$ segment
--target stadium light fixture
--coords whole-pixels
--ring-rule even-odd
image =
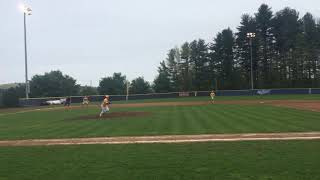
[[[252,45],[252,41],[256,36],[256,34],[251,32],[247,33],[247,38],[249,38],[250,48],[251,64],[251,71],[250,69],[251,73],[251,90],[253,94],[254,85],[253,78],[253,55],[252,48],[253,50]]]
[[[29,97],[30,90],[28,78],[28,67],[27,50],[27,45],[26,24],[26,16],[32,15],[32,10],[30,6],[26,4],[21,4],[20,7],[24,15],[24,39],[25,61],[25,89],[26,99],[30,98]]]

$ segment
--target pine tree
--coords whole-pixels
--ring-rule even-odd
[[[241,17],[241,21],[236,33],[234,34],[230,29],[226,29],[216,35],[213,42],[208,44],[203,39],[195,40],[190,43],[185,43],[179,48],[170,49],[166,62],[167,66],[167,74],[164,79],[168,79],[171,90],[178,90],[182,91],[191,90],[207,90],[217,87],[217,83],[219,89],[245,89],[250,88],[251,72],[251,57],[249,40],[247,36],[249,32],[257,34],[252,43],[253,67],[253,76],[255,88],[308,87],[320,87],[320,20],[316,21],[314,17],[309,13],[305,14],[303,18],[299,19],[299,13],[295,10],[290,8],[286,8],[273,14],[271,9],[267,4],[262,4],[259,8],[257,13],[252,16],[245,14]]]
[[[234,34],[230,28],[228,28],[219,33],[218,34],[214,41],[215,41],[213,48],[214,51],[216,55],[215,56],[217,59],[217,72],[218,80],[220,85],[219,88],[222,89],[234,89],[238,86],[237,83],[236,77],[237,77],[235,66],[236,65],[234,56],[235,40]]]
[[[192,67],[190,61],[190,49],[189,44],[190,43],[186,42],[181,46],[181,59],[180,68],[181,80],[182,86],[181,84],[182,90],[183,91],[190,91],[192,87]]]
[[[168,69],[170,81],[170,85],[172,90],[174,91],[178,91],[179,89],[179,76],[178,67],[180,59],[179,50],[176,48],[169,50],[168,57],[167,56],[166,62]]]
[[[306,66],[308,74],[307,78],[310,83],[309,86],[311,87],[315,87],[317,83],[317,81],[316,77],[319,77],[317,69],[318,61],[319,50],[317,44],[319,43],[320,39],[317,39],[317,27],[316,22],[312,15],[313,14],[307,13],[302,17],[303,37],[305,42],[304,51]]]
[[[264,88],[268,87],[268,84],[271,84],[272,74],[272,61],[273,47],[273,43],[274,37],[272,33],[272,23],[273,13],[268,5],[264,4],[262,4],[258,10],[258,13],[255,14],[256,30],[256,41],[258,46],[257,47],[257,71],[256,75],[257,87]]]
[[[254,18],[247,14],[244,14],[241,19],[240,25],[237,29],[239,30],[236,34],[236,52],[237,66],[239,67],[240,71],[240,76],[244,83],[242,83],[241,88],[245,88],[248,89],[250,88],[251,74],[251,62],[250,47],[249,40],[247,36],[247,33],[257,33],[256,30],[256,22]],[[256,39],[253,39],[252,48],[253,46],[253,71],[256,72],[257,66],[256,59],[257,61],[257,43]],[[254,76],[254,79],[256,79],[256,76]],[[257,73],[253,73],[254,75]]]
[[[278,82],[280,87],[291,87],[292,75],[293,74],[297,73],[295,69],[293,69],[293,65],[296,64],[296,60],[293,55],[293,53],[296,49],[296,43],[298,36],[301,31],[299,19],[299,14],[295,9],[286,8],[278,12],[277,12],[273,20],[273,32],[275,37],[276,45],[276,50],[279,55],[278,61],[274,66],[279,67],[279,71],[280,79]]]
[[[208,79],[209,69],[209,61],[208,46],[203,39],[199,39],[198,41],[194,41],[190,43],[190,60],[193,65],[194,72],[193,75],[193,89],[196,90],[208,90],[210,86],[210,80]]]
[[[172,91],[170,80],[170,76],[169,71],[165,63],[165,61],[161,61],[163,62],[160,62],[160,67],[158,69],[158,75],[155,79],[153,84],[153,88],[155,92],[160,93],[164,93]]]

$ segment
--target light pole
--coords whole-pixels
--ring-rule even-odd
[[[29,97],[29,89],[28,74],[27,51],[27,43],[26,26],[26,16],[28,15],[32,15],[32,11],[31,7],[25,4],[24,4],[23,8],[24,20],[24,42],[25,58],[25,89],[26,99],[30,98]]]
[[[252,32],[248,33],[247,34],[247,38],[249,38],[250,48],[251,64],[251,71],[250,69],[251,73],[251,87],[252,93],[254,88],[253,75],[253,58],[252,41],[255,37],[256,36],[255,33],[250,33]]]

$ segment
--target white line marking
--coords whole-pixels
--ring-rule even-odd
[[[320,140],[320,133],[314,132],[308,132],[306,133],[272,133],[268,134],[264,133],[250,134],[225,134],[197,135],[183,135],[161,136],[149,136],[127,137],[110,137],[88,138],[81,138],[59,139],[42,139],[20,140],[14,140],[0,141],[0,146],[39,146],[62,145],[70,145],[93,144],[140,144],[163,143],[186,143],[209,142],[225,142],[248,141],[272,141],[305,140]]]

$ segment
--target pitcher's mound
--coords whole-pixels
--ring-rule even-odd
[[[142,117],[151,115],[153,113],[147,112],[108,112],[110,113],[106,113],[101,117],[98,116],[100,115],[93,115],[83,116],[75,118],[73,119],[76,120],[91,120],[108,119],[124,117]]]

